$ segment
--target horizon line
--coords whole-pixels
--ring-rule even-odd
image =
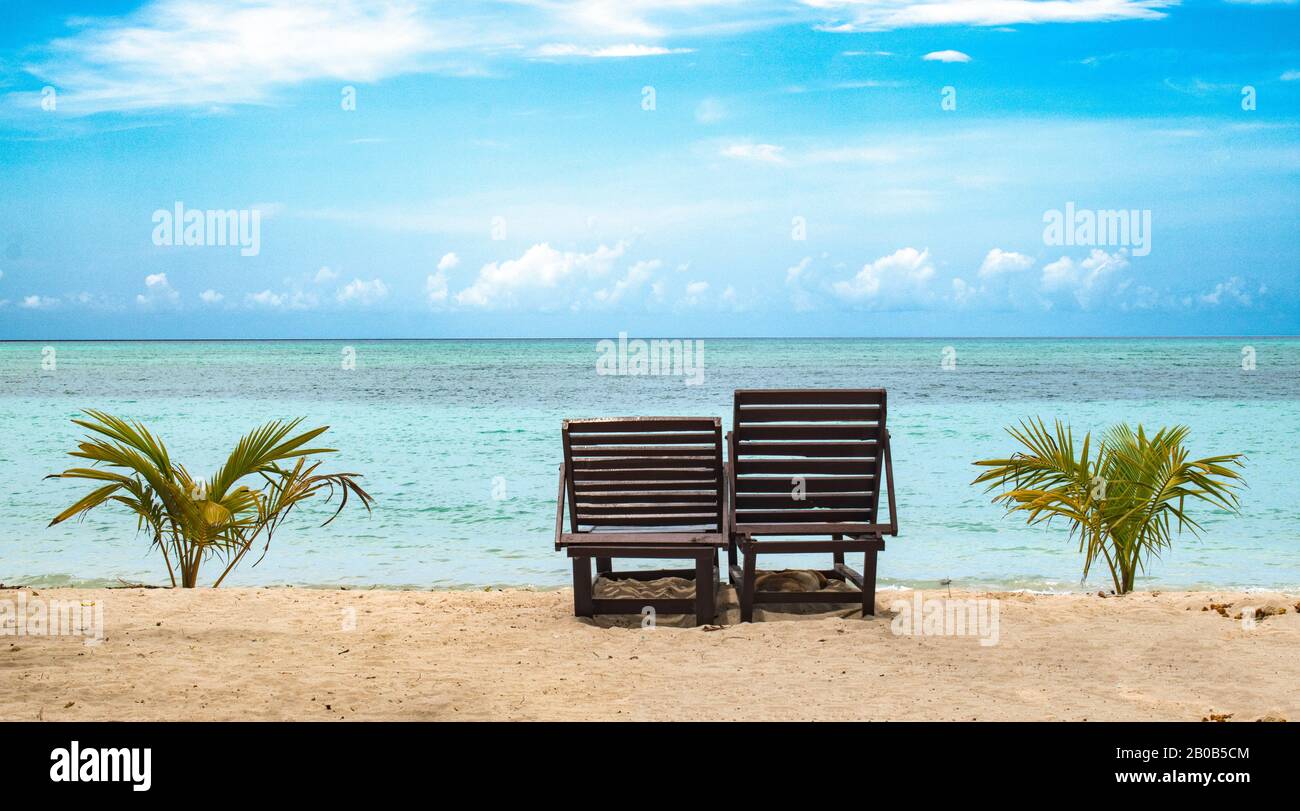
[[[593,341],[609,340],[610,335],[584,336],[420,337],[380,337],[226,338],[211,337],[197,338],[0,338],[0,344],[21,343],[221,343],[248,342],[268,343],[283,342],[364,342],[509,341]],[[1127,340],[1203,340],[1258,339],[1291,340],[1300,339],[1300,334],[1220,334],[1216,335],[1129,335],[1099,336],[1073,335],[995,335],[973,336],[944,335],[922,336],[707,336],[686,339],[654,337],[636,338],[632,340],[792,340],[807,341],[830,340]]]

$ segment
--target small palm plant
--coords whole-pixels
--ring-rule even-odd
[[[195,478],[181,465],[173,462],[163,444],[138,422],[129,422],[99,411],[85,410],[86,417],[72,422],[92,432],[68,455],[92,461],[92,467],[73,468],[46,478],[69,478],[105,482],[51,520],[50,527],[113,500],[136,514],[139,531],[147,532],[163,556],[173,586],[196,587],[202,561],[214,556],[226,565],[212,587],[217,587],[251,549],[260,544],[264,557],[276,529],[296,505],[324,492],[329,503],[336,488],[342,493],[337,510],[324,522],[328,524],[345,508],[350,494],[357,496],[369,512],[373,499],[357,483],[358,473],[317,473],[321,462],[310,459],[313,454],[333,453],[335,449],[306,447],[329,427],[321,427],[290,437],[302,419],[270,422],[242,437],[222,467],[207,482]],[[254,476],[256,486],[240,483]]]
[[[1144,571],[1152,555],[1172,546],[1172,536],[1186,527],[1195,535],[1202,529],[1186,512],[1189,500],[1199,500],[1237,514],[1239,503],[1235,490],[1240,482],[1241,453],[1190,460],[1184,444],[1190,430],[1185,426],[1166,427],[1149,437],[1140,425],[1135,432],[1125,423],[1105,431],[1093,457],[1089,452],[1091,436],[1086,434],[1077,456],[1071,430],[1057,421],[1052,432],[1041,419],[1024,421],[1006,431],[1024,447],[1009,458],[978,461],[973,464],[987,468],[972,484],[988,484],[987,491],[1001,490],[992,500],[1007,507],[1008,513],[1026,511],[1029,525],[1059,517],[1067,522],[1072,539],[1077,534],[1084,557],[1084,579],[1099,556],[1107,563],[1118,595],[1132,591],[1137,571]]]

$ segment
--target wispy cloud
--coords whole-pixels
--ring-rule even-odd
[[[658,56],[675,54],[692,53],[694,49],[684,48],[671,48],[655,45],[644,45],[632,43],[601,46],[583,46],[572,44],[553,44],[542,45],[535,52],[536,56],[550,58],[576,57],[597,58],[624,58]]]
[[[1104,22],[1159,19],[1167,15],[1165,9],[1179,4],[1179,0],[804,0],[808,5],[828,13],[832,18],[821,26],[826,30],[848,32],[938,26],[965,25],[985,27],[997,27],[1022,24]]]
[[[375,304],[387,298],[389,291],[387,284],[381,279],[376,278],[368,281],[355,277],[351,282],[340,288],[336,295],[336,300],[341,304],[356,304],[362,306],[367,306]]]
[[[780,146],[766,143],[738,143],[725,146],[720,153],[724,156],[730,158],[774,164],[786,164],[787,160],[784,155],[784,148]]]
[[[722,156],[733,159],[780,165],[793,165],[808,166],[822,164],[835,164],[856,163],[879,164],[890,163],[900,159],[900,149],[891,146],[855,145],[833,146],[810,146],[793,153],[780,144],[741,142],[724,145],[720,152]]]
[[[54,298],[37,295],[28,295],[22,299],[21,307],[28,309],[48,309],[57,306],[59,302]]]
[[[209,0],[153,0],[127,16],[79,18],[71,35],[35,47],[22,69],[59,90],[59,111],[75,115],[112,111],[145,111],[171,108],[220,109],[228,106],[271,103],[281,89],[306,81],[325,80],[361,84],[418,71],[482,76],[482,61],[520,55],[586,58],[644,57],[690,51],[656,42],[640,43],[628,37],[662,37],[675,26],[654,26],[643,21],[649,12],[679,13],[672,3],[633,4],[624,12],[596,1],[564,4],[477,2],[454,6],[425,0],[322,0],[308,4],[289,0],[246,0],[222,4]]]
[[[944,50],[927,53],[921,58],[925,61],[935,61],[947,63],[967,63],[973,60],[970,56],[960,51],[952,50]]]
[[[30,48],[22,70],[58,90],[59,112],[76,116],[109,111],[138,112],[180,108],[198,110],[273,103],[285,89],[310,80],[362,84],[411,73],[489,76],[494,61],[518,59],[626,59],[689,53],[696,49],[672,41],[683,37],[702,38],[795,23],[835,31],[908,28],[944,25],[998,26],[1020,23],[1099,22],[1163,17],[1176,0],[766,0],[744,4],[733,0],[568,0],[564,2],[485,0],[448,4],[427,0],[320,0],[309,4],[291,0],[151,0],[127,16],[77,18],[69,35]],[[40,95],[25,90],[18,99],[37,106]],[[844,51],[845,55],[890,55],[878,51]]]
[[[406,3],[386,2],[367,5],[343,1],[310,5],[274,0],[217,5],[199,0],[156,0],[126,18],[81,19],[74,35],[51,42],[25,70],[59,89],[60,110],[73,113],[146,110],[168,107],[210,108],[229,105],[266,103],[277,88],[316,78],[365,83],[416,68],[418,58],[446,47],[455,40]]]

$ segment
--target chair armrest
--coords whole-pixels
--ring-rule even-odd
[[[729,541],[733,531],[735,518],[736,476],[736,452],[734,432],[727,432],[726,437],[726,442],[728,453],[728,457],[724,467],[724,474],[726,497],[724,534]]]
[[[559,467],[559,483],[557,497],[557,506],[555,526],[555,547],[557,551],[561,549],[560,541],[563,530],[563,521],[566,493],[566,465],[562,463]]]
[[[887,428],[884,434],[884,457],[887,480],[888,505],[890,517],[888,534],[895,536],[899,535],[896,507],[894,477],[892,466],[892,457],[890,445],[890,434]]]
[[[724,462],[722,511],[722,522],[720,526],[720,530],[724,537],[729,539],[731,534],[731,528],[733,523],[732,508],[732,502],[730,496],[732,489],[730,478],[730,462]]]

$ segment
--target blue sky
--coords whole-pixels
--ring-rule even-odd
[[[414,2],[166,2],[9,4],[0,48],[0,338],[607,336],[622,331],[657,336],[1297,334],[1300,306],[1300,4],[1289,2],[1110,0],[816,0],[812,2]],[[260,226],[255,256],[232,245],[158,245],[156,211],[255,211]],[[1043,219],[1071,204],[1078,212],[1124,211],[1150,217],[1150,230],[1049,245]]]

